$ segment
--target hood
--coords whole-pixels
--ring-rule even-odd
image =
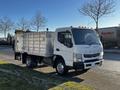
[[[92,54],[99,53],[103,52],[103,48],[102,45],[75,45],[74,48],[74,53],[87,54]]]

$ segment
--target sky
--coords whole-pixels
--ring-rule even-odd
[[[34,16],[36,12],[40,11],[41,12],[43,16],[45,16],[47,20],[46,27],[47,28],[49,28],[49,30],[56,30],[54,29],[59,27],[76,26],[80,26],[95,27],[95,24],[93,20],[88,17],[81,15],[78,10],[82,5],[82,4],[86,2],[88,0],[0,0],[0,17],[4,16],[8,16],[9,17],[15,22],[17,22],[20,18],[25,17],[25,18],[30,19]],[[101,18],[100,22],[99,27],[105,27],[118,26],[119,23],[120,25],[120,0],[116,0],[116,4],[115,11],[114,13],[105,17]]]

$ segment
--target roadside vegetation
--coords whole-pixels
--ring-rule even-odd
[[[51,75],[39,72],[32,70],[22,67],[12,64],[6,62],[2,60],[0,60],[0,90],[46,90],[50,89],[51,90],[93,90],[93,89],[87,86],[81,85],[78,83],[72,82],[68,80],[55,77]]]
[[[50,89],[51,90],[94,90],[92,88],[84,85],[80,85],[79,83],[73,82],[67,82],[65,83],[64,83],[54,88]]]

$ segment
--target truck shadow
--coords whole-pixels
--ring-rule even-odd
[[[66,79],[77,82],[82,82],[84,80],[76,77],[76,76],[86,73],[88,71],[79,71],[71,70],[66,74],[61,76],[56,73],[55,71],[46,73],[47,74],[54,77],[62,79],[65,79],[66,81]],[[50,67],[47,65],[42,64],[44,65],[40,65],[34,69],[43,68]]]
[[[65,79],[66,80],[67,79],[72,81],[79,82],[80,82],[84,80],[76,77],[76,76],[86,73],[86,71],[79,71],[71,70],[66,74],[61,76],[59,75],[54,71],[46,73],[47,74],[51,76],[56,77],[61,79]],[[50,66],[44,64],[42,65],[37,66],[39,67],[37,67],[33,69],[44,68],[48,67]],[[51,66],[51,68],[52,68],[52,67]]]
[[[49,65],[41,64],[43,65],[39,65],[33,69],[42,68],[47,67]]]
[[[29,69],[25,67],[17,66],[19,65],[9,64],[0,64],[0,78],[2,78],[6,76],[7,75],[9,76],[5,77],[9,80],[14,77],[16,77],[9,83],[9,87],[14,87],[12,86],[15,79],[16,83],[18,82],[18,83],[22,81],[22,83],[21,84],[30,86],[28,85],[30,85],[40,88],[42,87],[45,88],[40,90],[47,90],[51,88],[55,87],[64,83],[67,82],[72,81],[81,83],[80,82],[84,81],[85,80],[80,78],[74,77],[80,74],[81,74],[83,73],[75,72],[71,72],[68,74],[64,76],[60,76],[58,75],[54,72],[49,73],[45,73],[40,71],[32,70],[34,69]],[[7,74],[3,76],[2,75],[1,77],[2,73]],[[42,66],[40,67],[44,67],[46,66]],[[17,87],[16,85],[15,87]]]
[[[55,72],[48,73],[49,75],[59,78],[64,79],[70,81],[78,82],[79,83],[85,80],[83,78],[82,80],[79,76],[79,78],[75,76],[77,76],[85,73],[85,71],[71,71],[66,74],[62,76],[59,75]]]

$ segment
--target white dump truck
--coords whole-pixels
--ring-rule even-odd
[[[26,64],[27,67],[35,67],[40,63],[44,63],[53,66],[53,68],[56,68],[56,72],[61,75],[62,75],[68,72],[69,69],[72,69],[79,70],[77,69],[84,70],[88,71],[87,70],[93,67],[100,66],[102,65],[103,59],[103,47],[99,38],[97,34],[94,30],[83,28],[65,27],[67,28],[59,28],[54,32],[50,31],[32,32],[34,31],[29,32],[19,31],[21,30],[16,30],[15,35],[15,59],[21,59],[23,64]]]

